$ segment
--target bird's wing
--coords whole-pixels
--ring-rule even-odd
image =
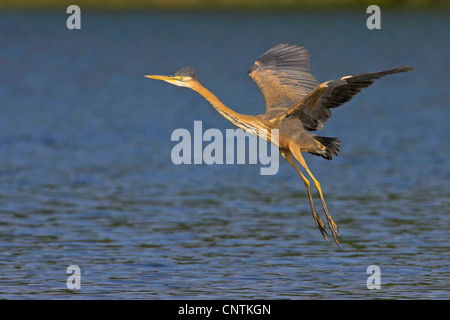
[[[408,66],[400,67],[383,71],[346,76],[336,80],[332,80],[321,84],[312,91],[294,106],[286,111],[281,117],[281,119],[292,117],[298,117],[306,130],[313,131],[322,129],[323,125],[331,115],[330,108],[334,108],[338,107],[352,99],[357,93],[373,84],[375,80],[387,75],[404,72],[413,71],[414,69]]]
[[[310,73],[309,58],[309,52],[302,47],[286,44],[279,44],[266,52],[257,59],[253,66],[249,69],[248,73],[253,80],[259,87],[265,97],[266,105],[266,111],[276,107],[288,108],[292,106],[303,98],[315,88],[319,83],[315,77]]]

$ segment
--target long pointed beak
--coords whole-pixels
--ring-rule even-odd
[[[174,81],[173,77],[169,76],[155,75],[145,75],[145,77],[158,80],[162,80],[170,82],[173,82]]]

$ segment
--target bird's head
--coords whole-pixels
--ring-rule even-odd
[[[151,75],[146,75],[145,77],[153,79],[162,80],[175,85],[183,87],[190,87],[195,80],[196,80],[195,71],[193,68],[189,67],[185,67],[176,72],[173,76]]]

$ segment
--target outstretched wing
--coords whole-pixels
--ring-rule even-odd
[[[303,98],[315,88],[319,83],[315,77],[310,73],[309,58],[309,54],[307,50],[300,46],[285,44],[279,44],[268,51],[258,58],[253,66],[249,69],[248,73],[253,80],[259,87],[265,97],[266,105],[266,111],[276,107],[280,107],[287,108],[291,107]]]
[[[357,93],[373,84],[375,80],[387,75],[405,72],[413,71],[414,69],[408,66],[400,67],[383,71],[346,76],[336,80],[332,80],[321,84],[312,91],[294,106],[285,112],[281,118],[298,117],[306,130],[313,131],[322,129],[323,125],[331,115],[330,108],[334,108],[338,107],[352,99]]]

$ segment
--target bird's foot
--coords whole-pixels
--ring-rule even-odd
[[[318,228],[322,234],[324,238],[328,241],[327,235],[328,235],[327,231],[326,231],[324,223],[320,217],[315,211],[316,210],[312,209],[312,214],[316,224]]]
[[[326,215],[328,223],[328,225],[332,233],[334,239],[337,245],[339,245],[338,237],[339,238],[340,238],[339,229],[338,227],[332,219],[328,212]]]

